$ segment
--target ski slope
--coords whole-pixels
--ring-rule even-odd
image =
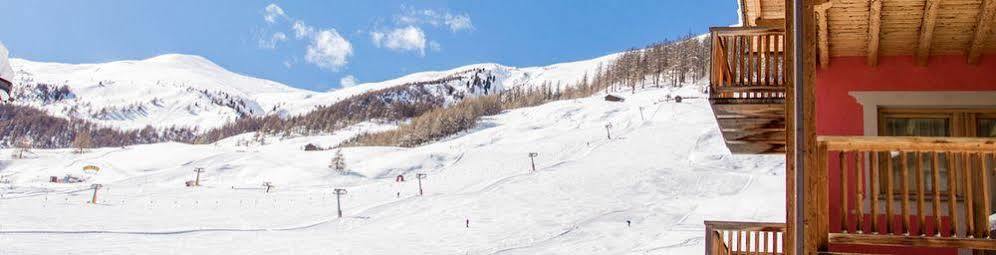
[[[339,176],[328,167],[334,151],[302,151],[307,142],[328,147],[365,131],[392,129],[390,125],[366,123],[326,136],[267,139],[264,144],[240,145],[253,134],[240,135],[208,146],[170,143],[99,149],[80,155],[64,150],[37,150],[24,160],[10,160],[11,149],[0,151],[3,160],[0,208],[0,254],[527,254],[700,254],[703,246],[703,220],[783,221],[784,217],[784,158],[779,156],[732,156],[725,147],[709,106],[695,85],[682,89],[649,89],[630,96],[623,103],[605,102],[599,95],[509,111],[486,119],[475,129],[419,148],[359,147],[342,149],[351,174]],[[83,184],[47,184],[48,175],[80,174],[83,165],[96,165],[103,168]],[[193,179],[196,167],[203,167],[202,187],[184,188],[182,182]],[[337,220],[334,187],[349,190],[342,198],[343,218]],[[96,204],[88,204],[91,183],[104,183]],[[419,196],[415,173],[425,173],[423,196]],[[693,97],[681,103],[665,102],[666,95]],[[537,152],[535,173],[530,169],[529,152]],[[266,195],[261,182],[271,182],[277,187]],[[406,182],[395,182],[396,175],[404,175]],[[610,140],[605,126],[612,123]]]

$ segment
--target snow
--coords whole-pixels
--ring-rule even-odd
[[[0,42],[0,78],[10,81],[14,76],[14,72],[9,62],[9,52],[2,42]]]
[[[615,54],[589,60],[538,67],[515,68],[492,63],[470,65],[443,71],[420,72],[381,82],[367,83],[326,92],[318,92],[299,89],[276,82],[233,73],[200,56],[177,54],[168,54],[141,60],[118,61],[96,64],[70,64],[37,62],[21,59],[12,59],[11,64],[20,75],[13,82],[27,90],[38,84],[68,86],[73,95],[69,99],[53,102],[37,98],[18,99],[15,103],[41,108],[56,116],[81,118],[106,126],[124,129],[139,129],[149,126],[161,128],[174,126],[207,129],[221,126],[243,116],[261,116],[272,114],[287,116],[304,114],[321,105],[329,105],[344,99],[367,92],[418,82],[431,81],[453,76],[475,69],[483,69],[497,77],[496,89],[505,89],[520,86],[538,86],[545,82],[569,84],[577,83],[586,72],[593,76],[597,67],[615,59]],[[238,105],[225,105],[229,101]]]
[[[35,150],[28,159],[10,160],[11,149],[0,151],[3,166],[0,175],[8,184],[0,184],[0,253],[9,254],[398,254],[700,254],[703,248],[704,220],[782,221],[784,217],[784,158],[780,156],[732,156],[725,147],[711,111],[697,85],[678,89],[652,89],[624,95],[628,100],[621,103],[603,101],[600,95],[514,110],[486,118],[477,128],[419,148],[355,147],[342,149],[351,173],[341,176],[327,167],[335,151],[302,151],[307,142],[329,147],[362,132],[391,129],[391,125],[364,123],[327,136],[281,138],[271,137],[261,145],[241,146],[239,141],[252,139],[251,133],[206,145],[169,143],[97,149],[82,155],[63,150]],[[47,184],[48,175],[81,174],[81,166],[91,164],[103,169],[84,184]],[[347,188],[348,194],[342,197],[344,218],[336,219],[334,188]],[[202,187],[184,188],[182,182],[193,179],[196,167],[203,167]],[[88,204],[91,183],[103,183],[98,204]],[[417,196],[416,173],[425,173],[424,196]],[[677,94],[687,98],[683,103],[665,102],[664,97]],[[538,153],[535,172],[531,172],[528,155],[532,151]],[[263,181],[277,185],[273,193],[263,194]],[[606,139],[605,125],[611,123],[613,140]],[[536,79],[558,79],[557,75],[547,72]],[[396,175],[405,175],[407,182],[395,183]]]

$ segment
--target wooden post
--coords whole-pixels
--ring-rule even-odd
[[[787,171],[791,176],[787,183],[788,193],[792,202],[787,204],[789,211],[788,227],[791,232],[787,236],[787,254],[813,254],[828,249],[828,187],[825,160],[825,150],[821,150],[816,141],[816,107],[815,78],[817,39],[815,5],[826,0],[786,0],[786,25],[791,27],[786,28],[786,70],[789,83],[790,107],[792,115],[787,118],[791,126],[790,136],[792,147],[788,154],[792,155],[791,166]]]
[[[713,255],[714,251],[715,245],[713,241],[713,231],[712,226],[707,224],[706,226],[705,233],[705,254],[708,255]]]
[[[798,227],[800,222],[798,203],[802,197],[798,195],[798,187],[797,182],[800,178],[796,168],[798,155],[797,148],[798,139],[796,120],[798,115],[796,110],[798,103],[795,82],[795,47],[796,37],[795,4],[796,0],[785,0],[785,22],[783,42],[783,64],[784,73],[781,81],[785,85],[786,133],[786,193],[786,228],[783,237],[783,250],[785,255],[794,255],[799,246],[796,240],[801,237],[802,229]]]

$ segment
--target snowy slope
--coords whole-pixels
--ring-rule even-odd
[[[159,144],[97,149],[81,156],[65,150],[40,150],[25,160],[6,160],[11,150],[0,151],[4,166],[0,174],[10,184],[0,184],[0,248],[4,254],[548,254],[701,254],[704,219],[775,221],[783,219],[783,156],[732,156],[725,147],[707,101],[693,98],[679,104],[662,100],[668,95],[703,96],[690,86],[680,91],[653,89],[628,96],[624,103],[605,102],[600,95],[514,110],[485,119],[477,129],[419,148],[361,147],[342,149],[352,174],[344,176],[333,173],[328,167],[333,151],[307,152],[299,149],[309,142],[329,146],[365,130],[380,130],[392,127],[365,123],[329,136],[268,139],[265,145],[238,146],[239,136],[211,145]],[[82,184],[46,184],[49,175],[80,174],[81,165],[100,165],[103,170]],[[343,198],[344,219],[336,219],[333,186],[350,191]],[[193,168],[204,167],[203,188],[184,188],[182,182],[193,178]],[[105,184],[97,205],[85,204],[92,194],[86,189],[93,181]],[[417,196],[416,173],[426,173],[423,196]],[[272,181],[277,187],[273,193],[263,194],[261,182]],[[536,171],[531,173],[528,152],[537,152]],[[606,139],[606,123],[612,123],[612,139]],[[396,175],[404,175],[408,182],[394,182]],[[728,208],[753,208],[733,211]]]
[[[467,78],[473,72],[484,77],[493,76],[496,81],[495,89],[504,89],[519,86],[536,86],[545,82],[569,84],[577,82],[587,72],[592,74],[599,64],[614,60],[615,54],[590,60],[540,67],[518,68],[494,64],[475,64],[444,71],[415,73],[387,81],[363,84],[328,92],[317,92],[298,89],[275,82],[233,73],[202,57],[189,55],[170,54],[137,61],[121,61],[98,64],[68,64],[35,62],[13,58],[12,63],[19,76],[14,82],[19,85],[15,93],[17,103],[39,107],[56,116],[81,118],[107,126],[129,129],[138,129],[150,125],[156,127],[183,126],[205,129],[220,126],[241,117],[277,114],[284,116],[304,114],[321,105],[327,105],[365,92],[415,83],[442,80],[455,77]],[[455,81],[445,86],[460,88]]]
[[[9,62],[9,52],[7,48],[6,48],[4,44],[0,43],[0,78],[7,80],[11,80],[14,76],[14,72]]]

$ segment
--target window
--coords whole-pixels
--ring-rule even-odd
[[[996,116],[993,116],[993,118],[983,117],[985,118],[978,118],[977,122],[977,132],[976,136],[981,137],[996,137]]]
[[[928,136],[951,137],[996,137],[996,109],[923,109],[901,108],[879,108],[879,136]],[[894,182],[893,192],[901,192],[902,185],[901,181],[902,165],[900,153],[880,153],[879,158],[891,158],[892,168],[888,173],[888,162],[884,161],[879,162],[880,175],[884,177],[879,180],[881,187],[885,187],[885,174],[891,174]],[[917,157],[912,154],[907,154],[907,165],[909,170],[914,171],[919,165],[924,174],[925,187],[929,193],[933,191],[933,181],[930,177],[933,167],[930,155],[922,155],[921,162],[917,162]],[[939,186],[942,193],[946,193],[948,189],[948,155],[942,153],[939,157],[940,164],[939,169],[940,175]],[[909,173],[908,187],[916,187],[915,173]]]

